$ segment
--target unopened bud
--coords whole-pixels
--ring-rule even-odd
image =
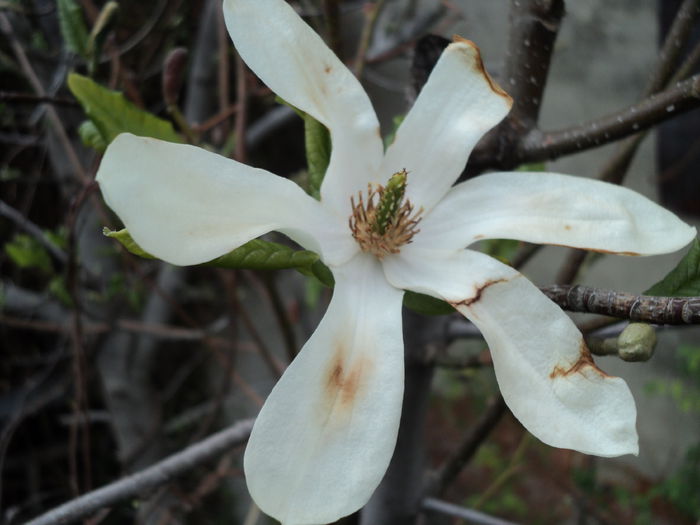
[[[618,352],[621,359],[632,362],[641,361],[648,361],[653,355],[657,340],[655,330],[652,326],[642,323],[630,323],[621,333],[618,338]]]
[[[183,73],[186,64],[187,56],[187,50],[181,46],[172,50],[165,59],[162,77],[162,86],[163,98],[167,106],[175,105],[182,85]]]

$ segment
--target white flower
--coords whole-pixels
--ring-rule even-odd
[[[678,250],[694,237],[695,231],[672,214],[630,190],[600,182],[548,173],[490,173],[453,186],[477,140],[508,113],[512,100],[487,76],[475,44],[461,39],[447,47],[389,149],[383,150],[377,118],[359,82],[283,0],[224,0],[225,21],[237,49],[250,68],[281,97],[325,124],[332,134],[332,157],[317,202],[291,181],[199,149],[123,134],[108,147],[97,176],[105,198],[143,249],[176,265],[205,263],[272,229],[284,233],[306,248],[317,251],[334,273],[336,283],[329,309],[317,329],[271,393],[257,419],[244,458],[248,489],[261,509],[288,525],[329,523],[360,508],[369,498],[386,470],[395,445],[403,394],[403,350],[401,312],[403,290],[411,290],[447,300],[481,330],[491,350],[498,383],[509,408],[528,430],[547,444],[603,456],[637,453],[636,409],[624,380],[608,376],[596,367],[572,320],[517,271],[481,253],[464,249],[478,239],[506,238],[627,254],[656,254]],[[375,206],[393,173],[408,172],[403,209],[394,212],[394,222],[377,228]],[[402,174],[392,182],[400,191]]]

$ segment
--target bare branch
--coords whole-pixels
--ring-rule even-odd
[[[66,523],[87,517],[99,510],[123,500],[138,497],[144,493],[166,484],[190,470],[244,443],[248,438],[253,426],[253,419],[242,421],[203,440],[143,470],[67,502],[30,521],[25,525],[54,525]]]
[[[600,289],[579,285],[569,286],[553,285],[540,288],[549,298],[563,309],[569,311],[600,314],[637,321],[658,324],[680,325],[689,324],[700,324],[700,297],[662,297],[638,295],[611,290]]]
[[[509,14],[510,28],[503,83],[515,103],[506,120],[517,129],[530,129],[536,125],[555,41],[564,12],[564,4],[562,0],[512,0]]]
[[[654,72],[651,76],[645,90],[646,95],[658,92],[669,82],[679,57],[685,46],[693,29],[693,24],[695,20],[700,13],[699,0],[685,0],[681,5],[659,53],[659,62]]]
[[[574,152],[593,148],[652,127],[666,120],[700,106],[700,75],[696,75],[672,88],[656,94],[637,104],[632,105],[618,112],[581,125],[557,131],[545,132],[534,130],[529,133],[519,145],[518,154],[520,162],[531,162],[556,158]]]

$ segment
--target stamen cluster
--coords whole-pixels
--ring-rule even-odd
[[[399,253],[401,246],[410,243],[412,238],[419,230],[417,226],[421,219],[422,208],[415,212],[410,200],[404,199],[406,185],[407,173],[405,169],[392,175],[386,186],[368,184],[366,202],[362,192],[358,192],[358,202],[351,196],[352,213],[349,219],[349,226],[353,236],[364,252],[373,254],[381,260],[386,255]]]

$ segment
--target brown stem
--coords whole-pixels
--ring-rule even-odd
[[[357,77],[361,78],[366,62],[367,54],[377,22],[379,16],[387,0],[377,0],[374,4],[370,4],[367,8],[366,19],[362,31],[355,60],[355,65],[354,72]]]
[[[517,163],[515,156],[517,146],[522,137],[536,126],[554,45],[564,12],[564,0],[511,0],[509,15],[510,25],[508,47],[504,72],[501,83],[504,88],[514,100],[513,108],[505,120],[485,137],[471,155],[468,168],[468,176],[480,173],[488,167],[513,168]]]
[[[618,291],[601,289],[580,285],[569,286],[553,285],[541,288],[542,292],[563,309],[569,311],[599,314],[636,321],[658,324],[680,325],[693,324],[700,324],[700,297],[664,297],[637,295]]]
[[[439,468],[428,488],[426,493],[430,495],[442,495],[478,450],[480,446],[499,422],[508,409],[502,396],[498,394],[476,424],[470,428],[460,444],[451,457],[446,460]]]
[[[343,59],[341,33],[340,4],[339,0],[322,0],[322,6],[324,17],[326,24],[327,37],[328,45],[341,60]]]
[[[700,75],[695,75],[672,88],[651,96],[640,103],[632,105],[616,113],[573,127],[557,131],[545,132],[534,130],[524,137],[519,146],[518,155],[520,162],[532,162],[556,158],[571,153],[596,147],[652,127],[666,120],[700,106]]]

